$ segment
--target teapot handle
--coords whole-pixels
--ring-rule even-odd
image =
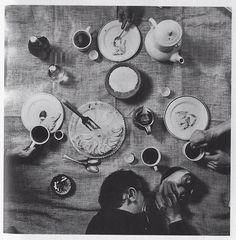
[[[152,18],[149,18],[148,22],[149,20],[149,24],[151,29],[155,29],[155,28],[157,25],[156,21]]]

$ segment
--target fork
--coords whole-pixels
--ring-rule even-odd
[[[90,117],[84,116],[75,108],[72,104],[65,100],[62,100],[62,103],[69,109],[81,118],[82,122],[82,124],[86,126],[90,131],[98,129],[100,129],[100,128]]]
[[[120,40],[122,35],[126,28],[128,21],[125,23],[125,25],[120,34],[114,38],[113,45],[116,46],[117,46],[117,41]]]

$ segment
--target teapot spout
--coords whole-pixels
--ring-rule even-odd
[[[177,62],[177,61],[181,64],[185,63],[184,62],[184,58],[182,56],[181,57],[177,51],[176,54],[175,52],[172,56],[171,54],[170,61],[173,62]]]

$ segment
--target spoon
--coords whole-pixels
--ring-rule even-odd
[[[113,45],[116,46],[117,46],[118,39],[119,40],[120,40],[122,35],[126,28],[128,21],[125,23],[125,25],[120,34],[116,37],[115,38],[113,42]]]
[[[70,160],[84,166],[86,169],[88,171],[92,173],[97,173],[99,172],[99,168],[95,165],[99,165],[101,162],[101,160],[100,159],[96,159],[80,160],[76,160],[72,158],[65,154],[64,156],[63,154],[63,158],[69,160]]]

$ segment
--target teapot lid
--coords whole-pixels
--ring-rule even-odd
[[[158,32],[158,34],[156,34],[156,39],[159,43],[160,45],[168,47],[172,46],[179,42],[182,36],[182,29],[178,22],[177,22],[173,20],[165,20],[161,22],[156,26],[156,32]]]

